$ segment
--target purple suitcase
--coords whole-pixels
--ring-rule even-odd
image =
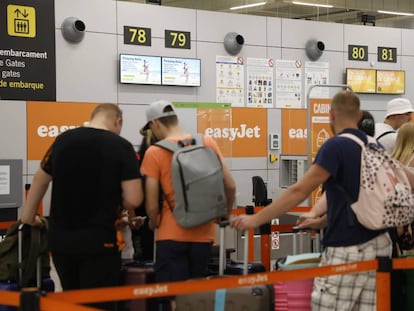
[[[258,285],[212,291],[190,294],[178,295],[176,298],[177,310],[184,311],[191,311],[195,310],[200,311],[229,310],[269,311],[274,311],[274,286],[270,284],[268,285]],[[225,264],[224,253],[224,230],[228,222],[226,221],[220,224],[220,236],[219,277],[223,277]],[[254,273],[248,271],[249,266],[247,262],[248,239],[245,240],[244,250],[245,248],[244,260],[242,264],[238,264],[236,268],[237,274],[241,274]]]
[[[40,282],[41,258],[40,256],[37,261],[36,268],[37,287],[43,292],[55,292],[55,285],[54,281],[50,278],[43,278]],[[9,282],[0,282],[0,290],[13,291],[20,291],[20,285],[16,282]],[[18,258],[19,262],[22,262],[23,251],[21,247],[22,245],[22,231],[23,225],[20,225],[18,233]],[[4,305],[0,305],[0,311],[17,311],[18,308],[10,306]],[[20,269],[19,273],[21,278],[23,273]]]

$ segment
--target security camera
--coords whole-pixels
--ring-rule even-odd
[[[322,55],[325,48],[325,44],[321,41],[313,40],[308,40],[305,47],[306,54],[310,60],[315,61],[319,59]]]
[[[224,46],[226,51],[231,55],[235,55],[239,53],[244,43],[244,39],[243,36],[237,33],[233,32],[228,32],[230,33],[227,33],[224,39]]]
[[[85,32],[86,27],[84,22],[81,20],[75,17],[68,17],[62,22],[61,29],[62,34],[65,39],[69,42],[73,43],[77,43],[83,40]]]

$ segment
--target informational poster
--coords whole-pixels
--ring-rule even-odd
[[[273,59],[251,58],[247,58],[247,107],[253,107],[270,108],[274,107],[274,83],[273,79],[274,69],[274,63]]]
[[[0,5],[0,99],[19,100],[35,100],[56,101],[56,94],[55,25],[55,17],[54,0],[1,0]]]
[[[10,166],[8,165],[0,165],[0,195],[9,195],[10,193]]]
[[[275,80],[276,86],[276,108],[303,108],[302,104],[304,101],[302,91],[302,77],[303,65],[301,60],[276,60],[276,76]]]
[[[329,84],[329,62],[305,62],[305,88],[306,94],[308,94],[310,86],[316,84],[320,85],[324,85]],[[311,90],[310,98],[329,98],[329,87],[316,87]],[[306,109],[307,102],[305,106]]]
[[[220,56],[216,56],[216,101],[220,103],[231,103],[232,107],[244,107],[244,61],[243,57]]]
[[[310,157],[309,163],[313,163],[315,157],[319,149],[329,138],[333,136],[330,125],[329,114],[331,102],[331,98],[310,98],[310,116],[311,120],[310,127],[310,141],[311,145],[309,157]],[[313,206],[319,199],[322,194],[322,188],[321,186],[312,192],[311,199],[311,205]]]

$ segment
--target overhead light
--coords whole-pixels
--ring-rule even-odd
[[[309,6],[318,7],[329,8],[333,8],[333,5],[325,4],[318,4],[303,2],[294,1],[291,3],[298,5]]]
[[[414,14],[412,13],[399,12],[391,11],[380,10],[376,11],[379,13],[386,14],[396,15],[407,16],[414,16]]]
[[[264,5],[268,2],[266,1],[262,1],[264,2],[261,2],[249,4],[238,6],[231,7],[230,10],[236,10],[248,8],[260,6]]]

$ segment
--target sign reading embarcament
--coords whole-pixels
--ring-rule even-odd
[[[56,101],[56,76],[55,53],[55,31],[54,0],[2,0],[0,3],[0,20],[5,22],[0,23],[0,99],[19,100],[35,100]]]

